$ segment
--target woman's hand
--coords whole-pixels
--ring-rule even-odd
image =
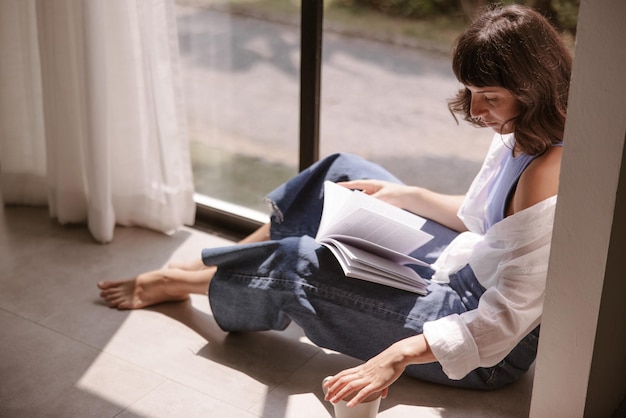
[[[437,193],[421,187],[411,186],[378,180],[354,180],[352,181],[340,182],[336,183],[347,188],[360,190],[367,194],[380,199],[390,204],[439,223],[461,233],[467,229],[457,214],[464,199],[464,195],[450,195]]]
[[[406,199],[410,192],[409,186],[389,182],[380,180],[355,180],[351,181],[336,183],[346,188],[360,190],[365,193],[395,206],[406,209]]]
[[[400,377],[407,365],[418,363],[424,363],[436,361],[424,337],[420,334],[397,342],[379,354],[360,366],[345,370],[333,376],[324,383],[328,391],[325,398],[334,403],[353,396],[348,402],[347,406],[353,406],[380,392],[384,399],[387,395],[389,386]]]

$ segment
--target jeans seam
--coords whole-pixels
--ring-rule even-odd
[[[338,302],[343,308],[349,308],[374,315],[380,319],[397,322],[403,324],[411,320],[420,320],[420,317],[415,317],[408,312],[405,314],[389,308],[370,298],[365,298],[348,291],[325,285],[312,285],[304,279],[300,279],[296,280],[262,275],[239,273],[231,273],[229,280],[237,279],[241,281],[260,280],[265,280],[279,284],[286,284],[289,286],[282,286],[280,290],[288,291],[290,287],[305,287],[310,291],[315,292],[317,296],[327,301],[333,301]],[[360,280],[350,278],[348,280]],[[348,306],[343,302],[348,302]]]

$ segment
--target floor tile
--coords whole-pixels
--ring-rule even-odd
[[[246,412],[236,407],[227,404],[216,399],[179,384],[168,381],[120,414],[117,418],[149,417],[154,418],[206,417],[219,418],[258,418],[258,416]]]
[[[77,342],[67,337],[5,311],[0,311],[0,327],[2,334],[0,345],[0,416],[12,417],[32,417],[39,416],[62,417],[92,417],[113,416],[155,388],[164,381],[162,377]]]

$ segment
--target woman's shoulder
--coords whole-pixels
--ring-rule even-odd
[[[536,158],[530,163],[521,176],[513,198],[513,212],[518,212],[548,198],[557,194],[558,190],[561,158],[562,154],[562,146],[553,146],[547,152]]]

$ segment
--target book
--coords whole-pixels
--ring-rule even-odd
[[[429,266],[429,264],[408,255],[432,239],[431,235],[421,229],[425,223],[426,219],[356,190],[351,190],[327,180],[324,184],[324,204],[316,241],[328,248],[337,259],[347,277],[365,280],[421,294],[426,294],[427,282],[414,270],[407,265]]]

